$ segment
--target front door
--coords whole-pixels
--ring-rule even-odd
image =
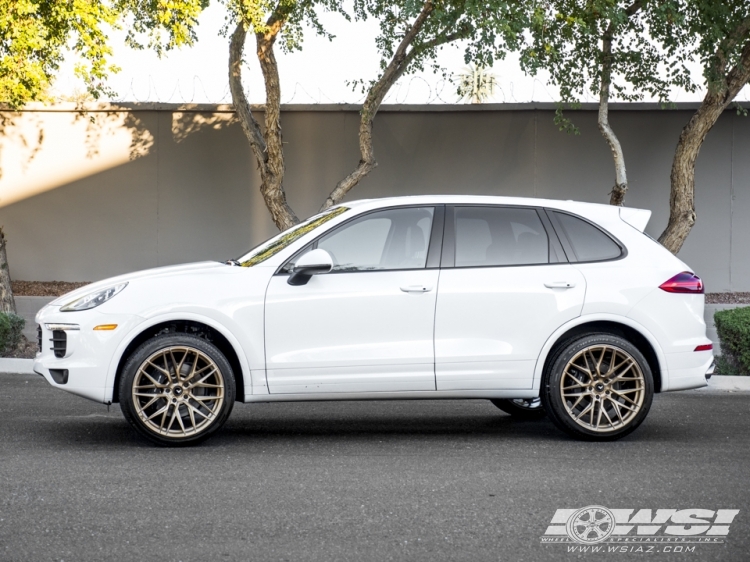
[[[426,267],[435,210],[431,207],[411,207],[377,211],[349,221],[320,238],[313,246],[325,250],[332,256],[334,267],[331,273],[313,276],[306,285],[294,286],[287,284],[288,274],[279,274],[273,277],[267,289],[265,319],[267,380],[271,394],[382,392],[435,390],[433,332],[439,269]]]

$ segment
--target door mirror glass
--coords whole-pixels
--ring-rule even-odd
[[[333,266],[333,261],[329,253],[322,249],[315,249],[301,256],[294,265],[292,272],[288,280],[289,285],[303,285],[307,283],[312,275],[321,274],[330,272]]]

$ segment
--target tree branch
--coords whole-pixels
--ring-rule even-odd
[[[373,120],[385,96],[392,86],[404,72],[413,58],[416,54],[413,49],[407,53],[409,47],[420,32],[435,7],[433,1],[426,1],[420,13],[406,32],[391,60],[378,81],[371,86],[361,111],[359,134],[359,141],[361,158],[356,168],[336,185],[321,207],[322,211],[341,201],[346,194],[377,166],[377,162],[375,158],[372,139]]]

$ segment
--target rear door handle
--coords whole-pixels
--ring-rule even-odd
[[[557,288],[566,289],[573,288],[577,285],[575,283],[566,281],[554,281],[556,282],[550,282],[544,283],[545,287],[553,289]]]
[[[422,285],[412,285],[408,286],[404,286],[400,287],[401,291],[409,293],[415,292],[418,293],[423,293],[431,291],[433,287],[429,287]]]

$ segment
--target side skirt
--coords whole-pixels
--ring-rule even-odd
[[[493,399],[538,398],[539,390],[529,389],[525,390],[457,391],[424,391],[390,392],[338,393],[277,394],[271,394],[245,395],[243,403],[262,402],[320,401],[351,400],[428,400],[451,399]]]

